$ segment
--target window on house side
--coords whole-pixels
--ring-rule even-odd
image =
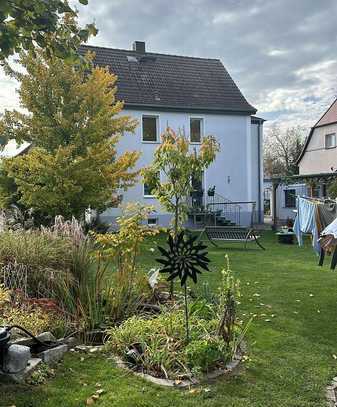
[[[284,191],[285,195],[285,207],[288,208],[295,208],[296,206],[296,190],[294,189],[289,189]]]
[[[153,197],[153,191],[157,185],[160,181],[160,175],[158,172],[156,179],[156,181],[150,184],[144,183],[143,186],[143,191],[144,197]]]
[[[142,141],[149,142],[157,142],[158,136],[158,118],[154,116],[143,116],[142,119]]]
[[[199,118],[191,118],[190,121],[190,141],[193,143],[200,143],[201,141],[202,135],[203,119]]]
[[[325,147],[326,149],[335,148],[336,146],[336,134],[334,133],[332,134],[326,134],[325,137]]]
[[[149,226],[154,226],[158,224],[158,219],[156,218],[149,218],[147,222]]]

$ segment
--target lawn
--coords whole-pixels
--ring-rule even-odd
[[[317,266],[317,260],[309,244],[303,247],[279,245],[271,232],[265,232],[262,243],[268,248],[264,252],[252,244],[246,252],[238,245],[226,245],[226,249],[209,246],[209,252],[212,263],[212,273],[204,274],[203,281],[208,280],[211,288],[216,288],[220,277],[219,272],[224,262],[224,254],[229,253],[232,269],[241,281],[242,298],[239,313],[245,320],[251,315],[256,315],[247,337],[250,359],[236,375],[218,380],[214,383],[201,386],[192,391],[167,389],[150,384],[116,368],[111,360],[95,355],[86,355],[82,361],[78,355],[69,353],[56,370],[56,377],[43,386],[1,386],[0,406],[33,407],[67,407],[84,406],[87,398],[93,394],[98,382],[106,392],[95,405],[103,407],[176,407],[180,406],[276,407],[325,406],[325,387],[337,372],[337,362],[334,357],[337,352],[337,317],[336,313],[337,297],[337,275],[326,266],[322,268]],[[154,255],[150,250],[154,242],[147,242],[142,253],[142,262],[145,269],[154,266]]]

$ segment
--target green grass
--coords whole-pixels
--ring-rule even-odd
[[[325,387],[337,372],[337,361],[332,357],[337,351],[337,306],[337,275],[329,270],[328,263],[322,268],[317,267],[317,258],[308,244],[302,248],[277,244],[273,233],[264,233],[263,242],[268,250],[264,252],[252,244],[246,252],[238,245],[227,245],[226,249],[209,247],[213,271],[203,275],[203,281],[207,280],[212,288],[217,287],[225,253],[229,253],[232,269],[241,281],[243,298],[240,307],[240,315],[247,319],[251,313],[257,315],[247,337],[250,360],[236,375],[219,379],[214,383],[200,386],[196,392],[167,389],[153,385],[115,368],[112,361],[96,355],[86,356],[83,362],[78,355],[68,354],[56,370],[56,377],[43,386],[1,386],[0,406],[33,407],[71,407],[84,406],[87,398],[95,391],[97,381],[107,391],[95,405],[103,407],[188,407],[192,406],[205,407],[278,407],[325,406]],[[146,269],[154,266],[154,254],[149,250],[154,244],[148,241],[142,252],[142,263]]]

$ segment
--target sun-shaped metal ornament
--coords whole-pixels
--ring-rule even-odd
[[[197,275],[201,274],[202,270],[210,271],[208,267],[209,260],[208,257],[207,246],[197,241],[197,236],[186,236],[183,230],[175,239],[170,235],[168,239],[168,251],[162,247],[158,247],[159,250],[163,257],[155,260],[164,266],[160,270],[161,273],[168,273],[169,275],[167,279],[169,281],[179,278],[182,286],[184,286],[189,276],[197,284]]]

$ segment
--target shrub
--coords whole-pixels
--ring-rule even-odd
[[[134,316],[123,322],[120,326],[110,329],[106,347],[127,360],[126,352],[137,344],[137,348],[141,349],[137,363],[147,372],[155,376],[162,376],[174,379],[178,377],[189,376],[193,373],[207,370],[223,364],[229,359],[229,354],[220,338],[215,338],[218,321],[214,319],[200,319],[192,314],[190,319],[191,333],[190,343],[186,347],[184,313],[179,310],[167,311],[151,319],[141,318]],[[198,348],[204,353],[198,357],[196,353]],[[212,344],[207,350],[208,344]]]
[[[109,336],[106,346],[133,366],[155,376],[177,379],[186,376],[196,375],[225,365],[236,353],[247,331],[250,322],[245,326],[241,326],[236,317],[236,308],[237,298],[240,294],[238,282],[230,269],[228,257],[226,257],[226,263],[218,291],[212,303],[203,298],[198,299],[189,305],[189,314],[190,334],[189,341],[185,341],[185,325],[184,312],[177,303],[173,310],[164,310],[162,314],[150,319],[141,318],[134,316],[123,322],[120,326],[110,329]]]
[[[105,313],[110,322],[118,322],[132,315],[145,297],[147,292],[150,294],[147,280],[143,272],[139,270],[138,263],[138,258],[140,251],[140,245],[146,238],[157,234],[159,230],[146,226],[145,221],[153,210],[153,207],[145,207],[139,204],[129,204],[125,209],[122,217],[117,219],[119,229],[118,233],[95,234],[97,246],[96,255],[96,262],[102,270],[99,282],[102,289],[98,290],[103,293],[105,305]],[[106,264],[111,265],[116,271],[109,282],[105,277]]]
[[[0,285],[0,326],[18,325],[23,327],[35,335],[47,330],[58,336],[62,336],[66,329],[63,317],[57,308],[57,307],[49,307],[45,301],[39,303],[38,299],[34,301],[25,299],[20,295],[14,293]]]
[[[11,281],[7,281],[11,288],[19,288],[24,290],[28,295],[33,296],[46,295],[56,287],[65,272],[70,270],[72,261],[71,254],[71,245],[69,241],[61,238],[56,238],[45,235],[38,231],[27,231],[22,230],[14,232],[10,231],[0,233],[0,265],[3,269],[2,277],[4,277],[4,271],[7,271],[7,275]],[[27,277],[24,282],[25,287],[17,285],[19,281],[15,281],[14,274],[26,273]]]

